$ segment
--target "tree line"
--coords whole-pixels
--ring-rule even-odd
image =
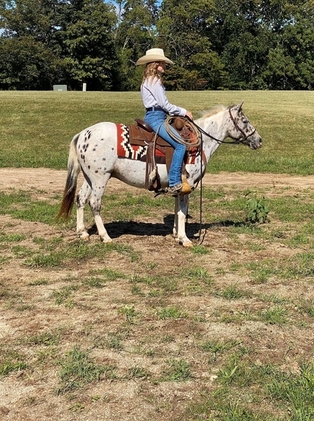
[[[89,90],[137,90],[140,86],[142,69],[135,66],[135,62],[148,49],[154,47],[163,48],[165,52],[176,64],[168,68],[165,80],[166,89],[182,90],[237,89],[312,90],[314,86],[314,0],[262,0],[165,0],[161,1],[151,0],[108,1],[98,0],[0,0],[0,90],[51,90],[54,84],[66,84],[70,90],[81,90],[84,82]]]

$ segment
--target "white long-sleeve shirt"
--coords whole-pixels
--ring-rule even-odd
[[[155,77],[154,79],[150,78],[144,81],[141,86],[141,94],[143,102],[145,108],[149,108],[158,106],[162,108],[164,111],[170,115],[185,116],[187,111],[186,109],[177,106],[170,103],[169,102],[166,96],[165,90],[164,86],[159,78]]]

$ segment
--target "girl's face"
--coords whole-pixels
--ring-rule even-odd
[[[159,62],[158,66],[157,67],[157,71],[161,73],[164,73],[165,72],[165,68],[166,64],[165,62]]]

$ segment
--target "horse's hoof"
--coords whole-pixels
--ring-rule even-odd
[[[111,243],[113,240],[111,238],[107,237],[108,238],[102,238],[102,242],[106,244],[107,243]]]
[[[193,243],[191,241],[187,241],[182,243],[183,247],[188,247],[186,248],[190,247],[193,247]]]
[[[83,233],[79,234],[79,237],[81,240],[88,241],[90,240],[90,237],[88,233]]]
[[[178,239],[177,241],[184,247],[193,247],[193,243],[188,239]]]

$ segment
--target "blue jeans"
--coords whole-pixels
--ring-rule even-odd
[[[164,123],[166,119],[167,115],[164,111],[149,111],[145,113],[144,121],[156,132],[158,131],[159,136],[161,137],[171,145],[174,147],[174,151],[172,160],[169,172],[169,186],[171,187],[181,183],[181,170],[184,157],[186,149],[185,145],[179,143],[170,136],[166,130]],[[179,136],[178,132],[171,128],[176,135]]]

